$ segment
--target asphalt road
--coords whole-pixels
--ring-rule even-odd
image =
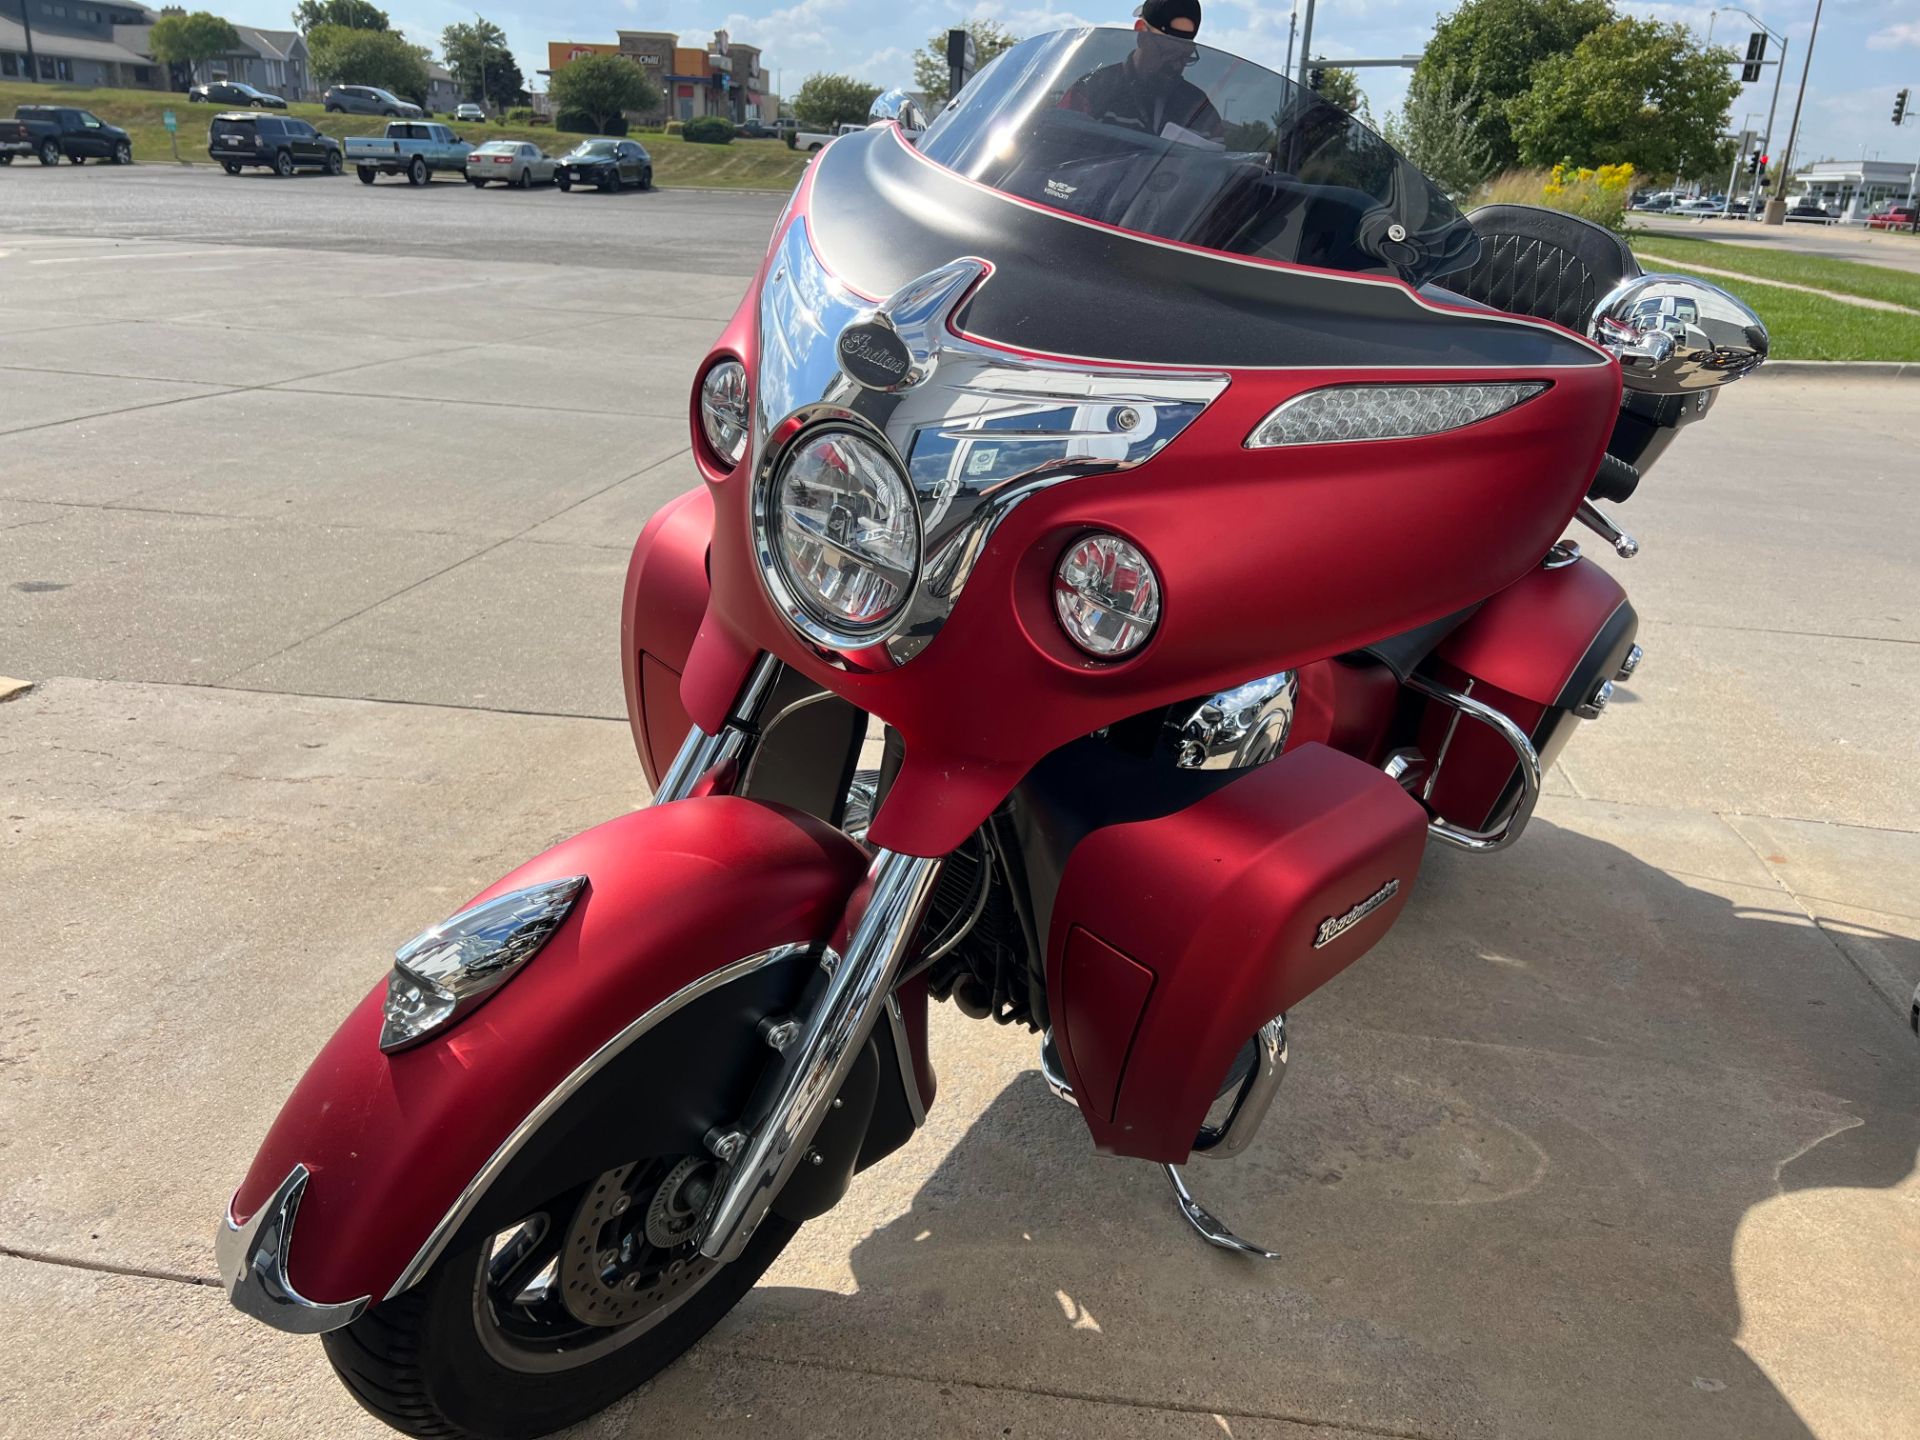
[[[933,1007],[939,1097],[924,1131],[803,1232],[728,1322],[642,1394],[580,1428],[577,1437],[1110,1440],[1885,1439],[1920,1416],[1912,1317],[1920,1312],[1920,1066],[1905,1009],[1920,974],[1920,567],[1909,531],[1920,384],[1759,377],[1685,433],[1620,514],[1644,547],[1631,565],[1603,556],[1633,594],[1647,660],[1554,765],[1527,835],[1498,856],[1429,852],[1405,916],[1379,947],[1293,1012],[1289,1076],[1255,1146],[1237,1160],[1189,1167],[1200,1200],[1283,1258],[1266,1266],[1207,1250],[1179,1221],[1158,1168],[1093,1155],[1083,1122],[1039,1081],[1032,1037]],[[212,1281],[211,1234],[233,1186],[303,1067],[405,939],[554,841],[646,801],[619,690],[618,601],[632,539],[662,500],[689,487],[687,387],[740,296],[778,201],[737,195],[534,196],[15,166],[0,175],[0,673],[34,681],[0,716],[0,1439],[376,1440],[311,1341],[238,1316]]]
[[[351,173],[337,178],[305,173],[286,180],[261,170],[232,177],[210,167],[54,167],[17,163],[0,171],[0,228],[24,233],[259,245],[337,252],[527,262],[597,269],[673,271],[738,275],[752,272],[785,196],[762,192],[693,189],[563,194],[549,186],[524,192],[491,187],[479,191],[448,175],[417,189],[395,176],[365,187]]]

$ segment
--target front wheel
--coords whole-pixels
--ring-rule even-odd
[[[44,142],[39,149],[38,158],[43,166],[56,166],[62,157],[58,142],[50,139]]]
[[[112,157],[112,163],[116,165],[123,165],[130,164],[132,160],[131,147],[129,141],[116,142]]]
[[[653,173],[650,166],[642,170],[638,187],[643,191],[650,191],[653,187]]]
[[[584,1419],[650,1379],[712,1329],[754,1285],[796,1232],[796,1224],[769,1213],[738,1260],[721,1265],[698,1255],[698,1224],[719,1172],[711,1156],[657,1156],[625,1165],[538,1204],[506,1230],[437,1262],[417,1286],[322,1339],[330,1362],[358,1403],[387,1424],[409,1435],[487,1440],[528,1440]]]
[[[563,193],[570,191],[572,182],[568,176],[563,174],[557,174],[555,182],[558,189]]]
[[[337,150],[331,150],[327,152],[323,167],[326,175],[337,177],[343,173],[344,166],[341,153]]]

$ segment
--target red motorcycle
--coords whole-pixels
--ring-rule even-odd
[[[1038,36],[1004,54],[921,132],[897,95],[815,160],[776,226],[764,264],[693,385],[689,420],[702,485],[658,512],[637,541],[626,586],[622,653],[630,720],[656,802],[552,848],[407,945],[299,1083],[230,1204],[217,1249],[233,1303],[282,1330],[320,1334],[340,1377],[371,1412],[412,1435],[532,1436],[580,1419],[645,1381],[707,1332],[858,1172],[910,1141],[935,1098],[927,1003],[1042,1032],[1041,1067],[1104,1152],[1165,1165],[1183,1214],[1210,1244],[1259,1254],[1192,1199],[1180,1166],[1247,1148],[1284,1074],[1287,1010],[1375,945],[1405,906],[1429,844],[1496,851],[1523,833],[1547,763],[1639,661],[1635,614],[1616,582],[1561,535],[1572,519],[1633,553],[1593,501],[1627,499],[1647,465],[1768,349],[1765,327],[1736,300],[1695,280],[1642,275],[1612,233],[1556,212],[1500,205],[1464,218],[1432,182],[1351,117],[1258,65],[1151,33],[1100,29]],[[1087,104],[1126,83],[1157,85],[1147,106]]]

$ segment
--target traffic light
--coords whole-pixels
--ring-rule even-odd
[[[1308,78],[1310,89],[1317,93],[1322,90],[1325,74],[1325,70],[1321,68],[1310,69]],[[1902,92],[1904,104],[1904,92]]]
[[[1763,62],[1768,38],[1765,32],[1755,32],[1750,37],[1741,77],[1742,83],[1753,83],[1761,78]]]
[[[1904,122],[1908,105],[1910,92],[1908,88],[1903,88],[1896,95],[1892,118],[1892,122],[1896,127]]]
[[[1756,152],[1748,156],[1746,167],[1747,173],[1752,177],[1758,177],[1761,156]]]

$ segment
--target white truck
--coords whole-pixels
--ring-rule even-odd
[[[345,164],[353,166],[362,183],[371,185],[379,174],[404,174],[413,186],[425,185],[433,173],[444,171],[465,176],[467,154],[473,149],[446,125],[424,121],[396,120],[389,122],[383,137],[348,137],[345,142]]]
[[[798,130],[794,133],[793,148],[809,153],[818,151],[839,136],[856,132],[869,128],[863,123],[843,122],[830,133]]]

